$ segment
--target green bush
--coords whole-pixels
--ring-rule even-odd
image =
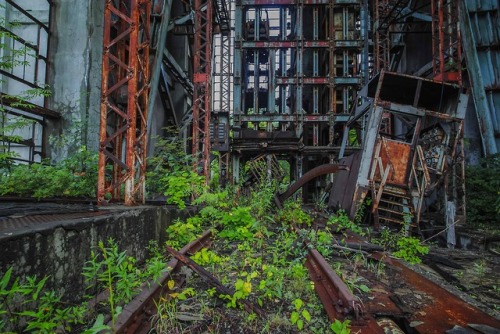
[[[0,195],[7,195],[33,197],[38,199],[42,198],[61,197],[95,197],[97,178],[97,154],[88,152],[85,146],[82,146],[78,152],[67,159],[55,165],[50,165],[46,163],[26,165],[16,165],[12,166],[8,169],[4,169],[0,176]]]
[[[467,207],[467,222],[470,224],[495,224],[500,222],[500,212],[499,208],[500,202],[500,154],[496,154],[482,159],[477,166],[468,166],[466,170],[466,185]]]
[[[421,263],[421,256],[429,253],[429,247],[420,244],[420,239],[413,237],[401,237],[397,242],[398,249],[393,255],[406,261],[411,264],[416,264]]]

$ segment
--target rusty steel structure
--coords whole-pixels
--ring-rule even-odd
[[[462,58],[461,41],[459,23],[459,1],[431,0],[432,24],[433,54],[433,72],[435,80],[450,82],[462,83]]]
[[[452,197],[458,207],[462,205],[461,189],[449,190],[447,186],[458,156],[457,152],[462,134],[463,121],[469,97],[460,86],[391,72],[382,71],[368,86],[368,98],[373,100],[362,151],[345,158],[342,163],[350,168],[350,172],[341,172],[335,181],[330,200],[330,207],[340,206],[354,214],[368,195],[371,199],[371,210],[376,228],[382,221],[386,224],[404,224],[417,227],[422,219],[422,212],[430,213],[437,208],[443,208]],[[388,134],[380,125],[385,113],[395,120],[394,129]]]
[[[355,100],[357,91],[361,86],[368,70],[366,63],[367,57],[363,38],[367,35],[367,26],[357,24],[357,19],[366,15],[367,6],[364,1],[303,1],[285,0],[269,2],[249,0],[235,3],[235,21],[233,107],[233,120],[231,148],[234,180],[238,178],[244,165],[265,155],[275,155],[290,166],[288,173],[293,180],[297,180],[306,172],[319,165],[332,162],[337,158],[348,119]],[[329,177],[324,177],[316,183],[309,183],[302,190],[302,196],[307,201],[320,197],[329,183]],[[350,152],[357,149],[360,143],[353,139],[345,149]],[[357,123],[350,128],[357,132]]]
[[[373,29],[374,33],[373,44],[374,68],[376,74],[382,70],[395,70],[403,46],[401,40],[404,30],[404,21],[400,21],[405,15],[413,0],[377,0],[373,2],[372,12],[374,19]]]
[[[211,79],[212,75],[211,62],[212,64],[213,22],[213,0],[194,0],[194,42],[193,46],[194,56],[194,73],[193,82],[194,86],[193,103],[192,152],[195,166],[194,167],[199,173],[205,176],[207,182],[208,182],[210,166],[210,126],[212,102],[212,84]]]
[[[132,0],[128,2],[121,1],[107,0],[104,15],[104,26],[102,76],[102,90],[98,179],[98,201],[101,205],[108,200],[121,200],[123,191],[125,205],[131,205],[138,203],[144,203],[145,185],[147,116],[149,87],[149,52],[151,0]]]
[[[224,0],[217,7],[217,12],[223,13],[225,8],[227,12],[222,17],[219,27],[221,33],[215,36],[213,79],[214,86],[212,104],[213,102],[212,117],[210,125],[211,150],[218,153],[219,182],[221,186],[225,186],[230,179],[231,170],[230,165],[231,154],[229,144],[230,115],[232,108],[232,58],[234,41],[234,37],[230,28],[235,21],[231,19],[233,3],[231,0],[226,4]]]
[[[500,68],[500,51],[498,47],[500,40],[499,34],[492,33],[497,30],[500,13],[500,3],[495,0],[486,0],[478,2],[459,1],[459,21],[463,47],[471,89],[479,125],[483,152],[487,155],[498,153],[500,149],[500,74],[496,69]]]

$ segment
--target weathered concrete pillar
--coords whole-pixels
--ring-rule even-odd
[[[48,129],[52,136],[63,135],[62,140],[52,141],[48,151],[53,160],[60,160],[82,145],[86,145],[89,150],[97,151],[99,142],[99,118],[100,108],[103,23],[104,1],[90,1],[54,0],[51,22],[51,36],[49,54],[50,59],[49,78],[52,94],[49,100],[49,108],[59,112],[63,115],[63,119],[59,121],[50,123]]]

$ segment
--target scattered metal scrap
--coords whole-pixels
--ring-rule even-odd
[[[452,206],[456,208],[457,215],[464,215],[465,196],[463,146],[462,140],[463,122],[467,106],[468,97],[460,86],[402,74],[383,71],[368,84],[364,91],[366,95],[365,99],[372,102],[371,108],[361,107],[355,111],[354,118],[359,118],[370,110],[362,150],[341,160],[339,164],[351,167],[349,171],[338,173],[333,185],[329,201],[329,207],[345,209],[352,216],[362,205],[366,197],[371,197],[371,211],[376,228],[380,223],[393,224],[408,223],[415,227],[426,217],[422,215],[437,212],[449,212],[448,208]]]
[[[418,294],[425,295],[431,302],[423,303],[419,312],[411,312],[406,307],[406,302],[395,293],[385,292],[381,294],[376,294],[373,299],[365,304],[366,313],[375,318],[391,315],[394,320],[404,320],[405,326],[412,327],[412,333],[444,333],[455,325],[472,326],[477,323],[481,326],[490,326],[494,328],[500,328],[500,321],[471,305],[411,268],[400,261],[391,257],[386,253],[375,251],[369,257],[383,262],[395,272],[396,276],[391,278],[408,287],[408,293],[412,295]],[[355,245],[351,241],[351,246]],[[457,265],[452,263],[448,265]]]

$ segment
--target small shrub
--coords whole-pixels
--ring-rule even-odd
[[[420,256],[427,254],[429,251],[429,247],[421,245],[419,239],[414,237],[401,237],[397,242],[398,249],[393,255],[406,261],[411,264],[417,264],[422,262]]]

